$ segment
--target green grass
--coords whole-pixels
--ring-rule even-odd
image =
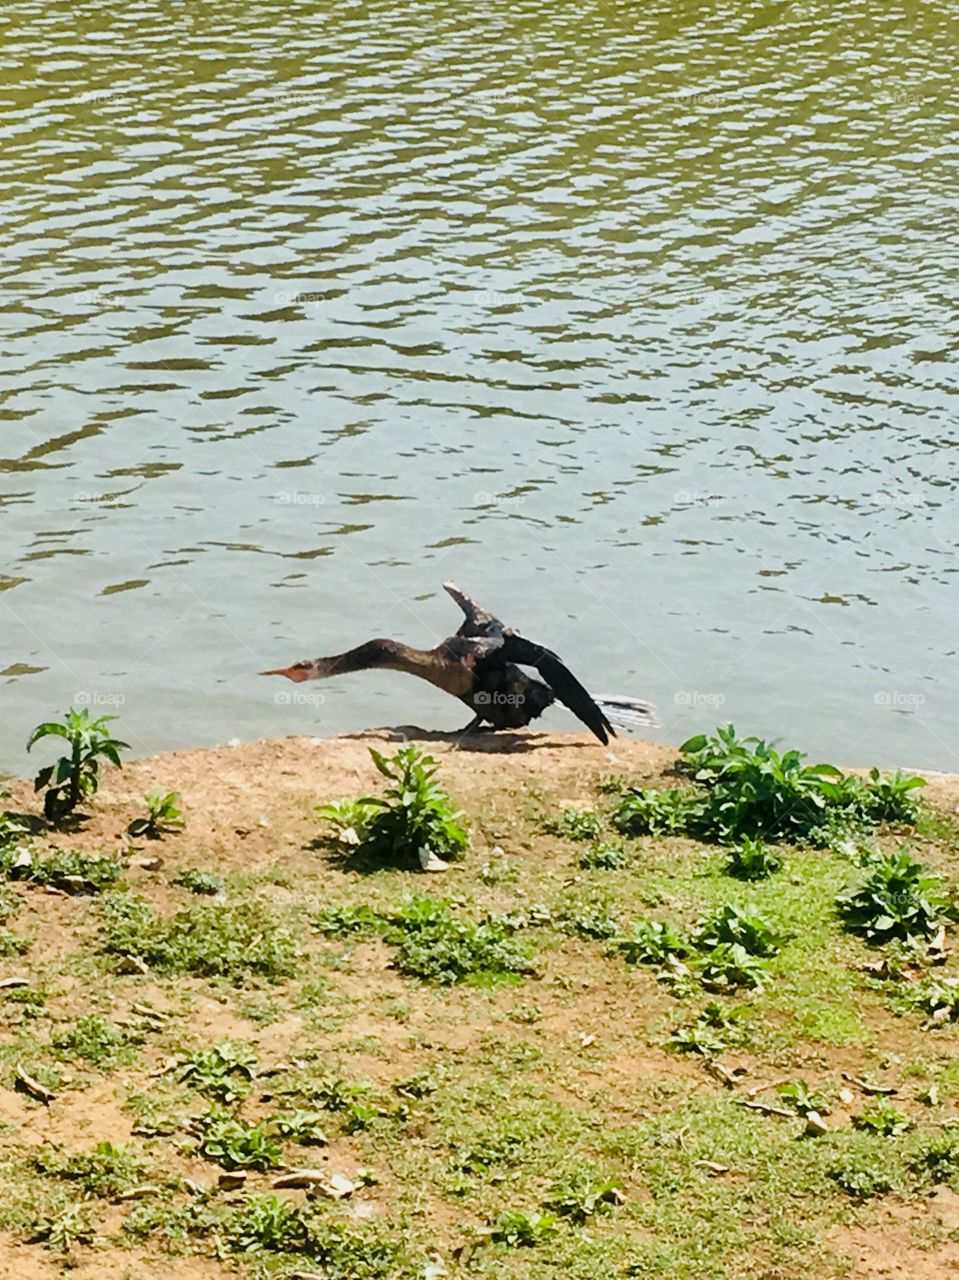
[[[106,953],[126,957],[136,957],[161,974],[191,974],[199,976],[221,976],[238,981],[251,974],[277,980],[295,973],[296,950],[294,938],[287,928],[279,924],[269,910],[255,902],[226,905],[198,904],[167,917],[157,912],[149,902],[136,896],[115,894],[104,900],[101,945]]]
[[[959,1131],[950,1124],[959,1090],[959,961],[952,951],[953,884],[959,865],[956,827],[920,807],[911,844],[941,879],[933,883],[895,856],[902,832],[879,822],[847,846],[741,836],[731,845],[700,839],[670,817],[682,800],[611,835],[618,805],[655,812],[669,780],[652,774],[607,785],[571,756],[556,793],[585,797],[576,810],[562,809],[533,775],[515,785],[504,759],[472,780],[473,856],[436,877],[415,877],[405,853],[365,866],[310,843],[253,852],[239,869],[198,842],[187,867],[170,864],[152,879],[133,866],[136,897],[105,877],[96,899],[43,894],[28,883],[2,887],[0,921],[35,941],[10,964],[28,983],[0,993],[9,1033],[0,1051],[0,1082],[50,1138],[39,1148],[22,1126],[0,1129],[0,1164],[7,1188],[0,1224],[20,1240],[26,1274],[42,1250],[119,1276],[135,1264],[176,1273],[177,1257],[199,1257],[212,1279],[438,1280],[442,1274],[500,1280],[767,1280],[772,1276],[837,1280],[848,1271],[841,1240],[848,1222],[879,1231],[895,1206],[897,1233],[929,1250],[927,1194],[938,1185],[959,1186]],[[285,1170],[307,1168],[353,1180],[345,1200],[271,1185]],[[842,809],[882,804],[902,822],[916,790],[843,786]],[[876,887],[891,893],[909,927],[877,931]],[[56,1094],[49,1106],[17,1080],[18,1069]],[[841,904],[851,882],[863,913],[861,928]],[[33,863],[56,865],[61,853],[36,842]],[[358,823],[377,815],[350,801],[340,815]],[[888,1099],[871,1096],[854,1078],[897,1089]],[[940,921],[948,931],[944,956],[929,951]],[[190,803],[191,830],[203,831],[206,816]],[[825,1134],[808,1130],[810,1110],[823,1118]]]

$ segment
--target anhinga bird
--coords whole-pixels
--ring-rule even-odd
[[[475,716],[464,732],[471,732],[485,723],[494,730],[523,728],[559,698],[604,745],[615,734],[609,716],[625,728],[656,724],[654,709],[649,704],[629,697],[592,697],[554,652],[519,635],[449,582],[444,587],[466,616],[458,631],[431,650],[418,649],[391,639],[373,639],[344,653],[262,673],[268,675],[282,675],[297,682],[377,668],[403,671],[420,677],[465,703]],[[521,665],[535,668],[543,680],[536,680],[519,669]]]

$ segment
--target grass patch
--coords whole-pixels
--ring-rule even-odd
[[[168,916],[160,915],[148,901],[130,894],[115,894],[104,901],[101,947],[108,954],[137,958],[161,974],[188,974],[225,977],[237,982],[252,974],[274,980],[290,976],[295,971],[296,949],[292,933],[278,924],[270,911],[255,902],[232,905],[198,904]]]

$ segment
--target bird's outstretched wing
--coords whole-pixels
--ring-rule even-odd
[[[504,634],[501,652],[507,661],[535,667],[563,704],[579,718],[604,745],[611,737],[615,737],[615,731],[604,713],[584,687],[554,652],[507,629]]]
[[[452,582],[445,582],[442,586],[463,611],[465,618],[456,634],[465,637],[500,637],[505,630],[504,624],[494,615],[480,606],[470,597]]]

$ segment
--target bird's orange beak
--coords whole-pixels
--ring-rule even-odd
[[[307,664],[298,664],[290,667],[270,670],[259,673],[259,674],[268,676],[275,675],[283,676],[295,682],[302,682],[310,679],[309,669]]]

